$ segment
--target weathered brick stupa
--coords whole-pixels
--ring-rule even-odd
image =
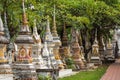
[[[16,45],[17,43],[18,51],[16,61],[13,65],[14,74],[15,76],[15,80],[37,80],[37,78],[35,68],[32,63],[32,56],[31,58],[32,51],[33,39],[30,31],[29,28],[26,16],[24,4],[24,0],[22,0],[23,12],[23,23],[21,27],[20,31],[15,41]]]
[[[90,62],[95,64],[96,65],[102,64],[101,63],[100,55],[99,51],[99,47],[97,39],[97,31],[96,29],[94,44],[93,42],[92,49],[92,53]]]
[[[54,4],[54,8],[53,19],[53,25],[52,30],[53,42],[55,45],[53,49],[53,52],[55,56],[56,61],[57,59],[58,67],[60,68],[64,68],[63,63],[62,64],[61,59],[59,49],[61,45],[60,37],[59,37],[57,33],[56,20],[56,15],[55,10],[55,6]]]
[[[34,20],[34,24],[33,33],[33,37],[34,41],[33,48],[32,53],[33,51],[32,56],[33,60],[33,64],[34,64],[36,69],[41,69],[45,68],[45,64],[44,66],[45,62],[44,64],[43,59],[41,55],[41,49],[42,47],[40,35],[38,35],[36,24],[36,20]]]
[[[13,80],[12,70],[10,64],[9,66],[8,61],[5,57],[6,49],[6,47],[9,42],[9,41],[4,35],[4,30],[3,23],[0,15],[0,80]]]
[[[76,32],[77,35],[80,48],[80,54],[84,63],[86,63],[85,57],[83,56],[85,56],[84,49],[82,42],[82,38],[81,34],[77,29]]]
[[[68,38],[66,30],[66,25],[64,21],[63,31],[62,38],[62,47],[60,48],[60,52],[62,59],[63,62],[65,66],[66,65],[65,67],[69,66],[67,64],[67,60],[70,59],[71,59],[70,48],[70,46],[68,44]]]
[[[83,61],[82,60],[82,56],[80,54],[80,47],[78,42],[78,38],[76,32],[76,30],[74,29],[72,29],[72,36],[71,43],[72,55],[74,63],[75,63],[76,69],[83,69],[85,66]]]

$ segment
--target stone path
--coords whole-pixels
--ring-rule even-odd
[[[117,60],[116,61],[116,62],[110,65],[107,70],[106,72],[100,80],[120,80],[120,59],[119,59]]]

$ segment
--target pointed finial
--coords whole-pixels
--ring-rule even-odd
[[[34,19],[34,27],[36,27],[36,19]]]
[[[97,30],[96,28],[95,35],[95,43],[97,43],[98,45],[97,36]]]
[[[107,43],[111,44],[111,39],[109,37],[109,42]]]
[[[102,45],[105,46],[104,39],[102,35]]]
[[[64,21],[64,24],[63,29],[65,33],[66,31],[66,23]]]
[[[73,30],[75,31],[75,42],[78,43],[78,37],[76,31],[77,30]]]
[[[95,37],[97,40],[97,30],[96,28]]]
[[[33,33],[33,34],[38,35],[37,31],[36,22],[36,18],[34,21]]]
[[[95,39],[94,44],[98,44],[97,37],[97,28],[95,34]]]
[[[6,12],[4,12],[4,21],[5,31],[5,35],[10,41],[10,36],[7,24],[7,21]]]
[[[3,36],[4,32],[2,31],[4,31],[3,22],[1,18],[1,14],[0,16],[0,34],[2,34]]]
[[[55,9],[55,5],[54,3],[54,8],[53,17],[53,21],[52,34],[54,36],[58,36],[56,28],[56,20]]]
[[[28,23],[25,10],[24,0],[22,0],[23,13],[23,25],[27,25]]]
[[[50,32],[50,27],[49,16],[47,16],[47,23],[46,32]]]
[[[80,40],[80,46],[84,45],[82,43],[82,39],[81,32],[78,32],[81,34],[77,35],[81,38],[79,38]]]

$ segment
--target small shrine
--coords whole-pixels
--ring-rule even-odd
[[[92,48],[92,52],[90,62],[93,63],[95,64],[93,65],[97,65],[101,64],[100,54],[99,51],[99,47],[97,39],[97,31],[96,29],[94,44],[93,42]]]
[[[53,42],[55,45],[53,49],[53,52],[55,56],[55,58],[57,61],[59,68],[64,68],[63,63],[61,61],[59,49],[61,45],[60,37],[58,36],[57,32],[56,21],[55,10],[55,6],[54,4],[54,8],[53,19],[53,25],[52,30]]]
[[[82,59],[82,56],[80,54],[80,47],[78,41],[78,37],[77,37],[75,29],[72,29],[72,37],[71,42],[72,56],[73,60],[75,64],[76,69],[83,69],[85,67],[84,63]]]
[[[110,39],[109,39],[107,43],[105,56],[105,59],[110,61],[114,61],[115,59],[115,54],[113,52],[113,46]]]
[[[7,61],[5,53],[7,53],[6,49],[7,45],[9,42],[8,38],[7,38],[3,35],[5,34],[4,31],[3,23],[0,15],[0,80],[13,80],[13,74],[11,66],[8,64],[8,59]]]
[[[33,63],[34,64],[36,69],[41,69],[45,68],[42,56],[41,55],[41,49],[42,47],[40,35],[38,35],[36,24],[36,20],[34,20],[33,34],[33,39],[34,41],[32,53]]]
[[[23,19],[22,25],[20,29],[20,31],[15,41],[15,42],[17,45],[17,50],[16,61],[13,65],[14,74],[15,80],[37,80],[37,77],[34,65],[32,63],[32,59],[33,61],[32,56],[32,51],[33,39],[31,33],[29,29],[28,23],[25,11],[24,2],[24,0],[22,0],[23,12],[22,20]]]

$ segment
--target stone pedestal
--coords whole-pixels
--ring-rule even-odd
[[[3,63],[5,64],[0,64],[0,80],[13,80],[13,72],[10,65],[8,64],[7,64]]]
[[[33,64],[32,65],[32,60],[33,60],[31,56],[32,52],[31,53],[31,48],[32,48],[30,44],[16,44],[18,45],[17,58],[15,59],[17,59],[15,63],[12,65],[14,74],[14,78],[20,80],[37,80],[37,76],[35,68]]]
[[[90,63],[94,63],[95,66],[101,65],[102,63],[100,57],[96,56],[92,56],[90,62]]]
[[[69,76],[73,73],[72,70],[73,69],[63,69],[59,71],[59,78],[66,77],[64,76]]]

